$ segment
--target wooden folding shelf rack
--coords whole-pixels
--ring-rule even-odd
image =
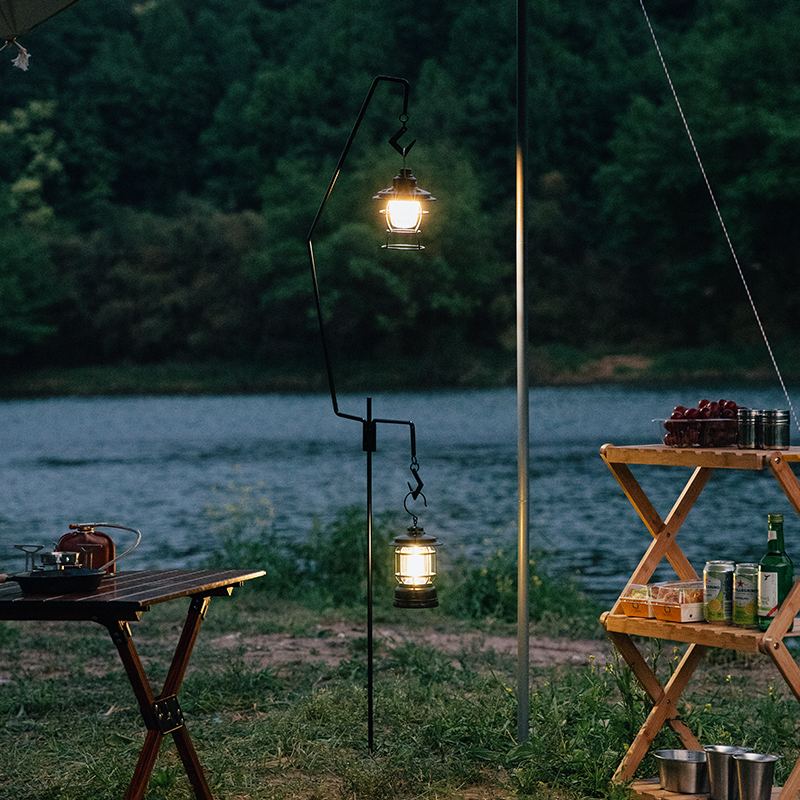
[[[796,697],[800,701],[800,669],[784,643],[785,637],[800,635],[800,619],[797,633],[785,633],[800,610],[800,583],[798,579],[767,630],[763,631],[705,623],[674,623],[651,619],[625,616],[619,609],[620,601],[601,616],[601,622],[610,638],[653,702],[653,707],[615,772],[614,782],[629,783],[662,726],[667,724],[678,734],[686,749],[702,750],[702,746],[680,717],[677,702],[708,648],[715,647],[764,654],[770,658]],[[601,456],[654,538],[627,584],[647,584],[663,557],[667,559],[681,580],[697,579],[698,575],[677,543],[676,535],[715,469],[770,470],[796,512],[800,515],[800,486],[790,464],[800,461],[800,447],[792,447],[779,451],[690,448],[672,448],[661,445],[619,446],[608,444],[601,448]],[[633,474],[629,465],[649,465],[690,467],[693,471],[667,517],[662,520]],[[667,684],[662,685],[633,641],[632,636],[656,638],[690,644]],[[784,785],[773,790],[774,800],[795,800],[800,792],[800,763],[799,759]],[[631,784],[633,794],[645,798],[672,798],[695,797],[666,792],[654,781],[638,781]]]

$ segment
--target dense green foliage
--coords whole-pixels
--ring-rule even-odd
[[[387,360],[424,364],[431,381],[468,377],[514,345],[515,4],[469,0],[393,5],[367,0],[155,0],[146,2],[83,0],[23,37],[32,59],[26,73],[0,58],[0,354],[13,362],[67,365],[224,360],[319,366],[317,334],[304,240],[370,84],[376,75],[400,75],[412,82],[407,141],[418,139],[407,161],[423,187],[438,196],[425,226],[426,251],[416,254],[383,252],[371,195],[386,186],[402,164],[387,140],[399,128],[400,89],[387,83],[378,88],[315,237],[324,309],[338,361]],[[529,203],[531,336],[535,343],[587,348],[639,348],[752,345],[760,340],[752,313],[638,4],[629,0],[530,3]],[[793,275],[800,206],[797,169],[800,8],[772,0],[654,0],[646,5],[746,277],[772,338],[788,338],[799,289]]]

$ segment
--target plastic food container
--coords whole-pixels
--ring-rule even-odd
[[[677,419],[653,420],[660,425],[659,433],[665,445],[673,447],[706,447],[710,448],[738,446],[738,419],[716,418],[711,419],[697,418],[695,419]]]
[[[639,584],[630,584],[626,589],[620,598],[620,607],[624,614],[628,616],[651,618],[655,616],[652,608],[650,586]]]
[[[675,581],[656,584],[651,585],[651,604],[653,608],[655,618],[666,621],[679,622],[700,622],[704,620],[704,605],[703,601],[704,585],[703,580],[691,580],[689,581]]]

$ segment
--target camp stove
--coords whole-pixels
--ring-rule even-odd
[[[70,525],[70,533],[63,535],[53,551],[40,553],[44,549],[44,545],[18,544],[13,546],[25,554],[25,572],[14,575],[0,575],[0,582],[13,581],[18,583],[24,594],[43,594],[47,595],[94,591],[99,587],[103,578],[114,571],[117,562],[131,553],[141,541],[141,533],[136,529],[109,523],[91,523],[93,524]],[[137,534],[137,539],[131,547],[119,556],[114,557],[114,544],[108,535],[94,530],[101,527],[123,529]],[[101,565],[95,566],[99,558]]]

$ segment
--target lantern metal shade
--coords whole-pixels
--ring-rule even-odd
[[[380,211],[386,215],[388,240],[383,249],[402,250],[420,250],[425,248],[420,244],[418,237],[423,215],[429,213],[422,208],[424,203],[436,200],[430,193],[418,187],[417,182],[410,169],[403,168],[393,180],[392,186],[379,192],[372,198],[386,203],[385,208]]]
[[[427,535],[423,528],[416,525],[408,528],[407,534],[398,535],[393,542],[394,552],[395,577],[398,583],[395,589],[394,606],[400,608],[432,608],[438,606],[437,590],[434,585],[437,567],[437,555],[436,548],[439,544],[435,537]]]

